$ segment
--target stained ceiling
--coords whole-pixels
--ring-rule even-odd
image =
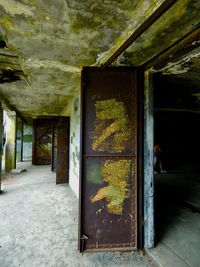
[[[0,97],[7,102],[21,113],[24,117],[29,118],[46,115],[50,116],[63,114],[63,110],[68,114],[68,107],[73,98],[79,95],[80,89],[80,73],[83,66],[100,66],[126,41],[129,36],[165,2],[164,0],[123,0],[119,1],[111,0],[55,0],[0,0]],[[154,59],[174,43],[199,26],[200,22],[200,0],[179,0],[148,29],[123,53],[115,60],[114,65],[140,66],[147,63],[152,67],[166,74],[186,75],[191,71],[197,80],[197,73],[200,67],[199,61],[200,55],[197,41],[191,49],[186,51],[189,57],[188,62],[184,61],[183,54],[176,58],[169,55],[165,65],[153,66]]]

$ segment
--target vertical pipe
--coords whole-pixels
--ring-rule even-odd
[[[154,235],[155,237],[154,222],[154,185],[153,162],[153,157],[154,135],[154,115],[153,96],[153,92],[152,79],[153,73],[149,70],[145,72],[145,77],[144,100],[144,247],[149,249],[154,247],[155,240]]]

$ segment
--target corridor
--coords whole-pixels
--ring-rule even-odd
[[[16,267],[20,266],[25,267],[68,267],[94,267],[107,266],[112,267],[116,266],[147,267],[154,266],[150,259],[141,254],[141,252],[125,253],[108,253],[80,254],[77,249],[78,223],[78,202],[76,197],[67,184],[59,185],[55,185],[55,173],[51,172],[49,166],[31,166],[30,163],[24,162],[19,167],[28,170],[20,174],[8,175],[3,181],[3,192],[0,196],[0,267]]]

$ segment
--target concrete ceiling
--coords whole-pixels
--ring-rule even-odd
[[[25,118],[46,115],[58,115],[69,112],[67,108],[74,97],[80,94],[80,73],[83,66],[103,64],[152,13],[165,1],[161,0],[123,0],[119,1],[111,0],[72,0],[0,0],[0,95],[19,111]],[[115,61],[114,65],[140,66],[151,60],[179,39],[192,30],[198,27],[200,23],[200,0],[178,0],[166,13],[143,34]],[[195,51],[196,56],[192,57],[190,66],[185,73],[192,69],[199,70],[199,51]],[[165,66],[157,68],[169,73],[178,70],[173,67]]]

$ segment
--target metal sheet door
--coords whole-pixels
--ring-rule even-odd
[[[57,167],[57,123],[56,121],[52,123],[52,149],[51,164],[51,171],[55,172]]]
[[[139,85],[139,70],[131,68],[98,68],[88,67],[83,69],[82,74],[82,128],[81,167],[80,200],[79,243],[79,247],[80,251],[102,251],[125,250],[132,250],[137,249],[137,234],[138,230],[137,223],[138,218],[137,211],[137,163],[138,165],[137,126],[138,111],[137,102],[137,89]]]
[[[69,182],[69,117],[59,117],[57,123],[57,153],[56,180],[56,184],[67,183]]]
[[[47,165],[51,164],[51,157],[52,129],[51,122],[50,120],[42,119],[37,119],[33,121],[34,134],[33,147],[33,164],[38,165]]]

